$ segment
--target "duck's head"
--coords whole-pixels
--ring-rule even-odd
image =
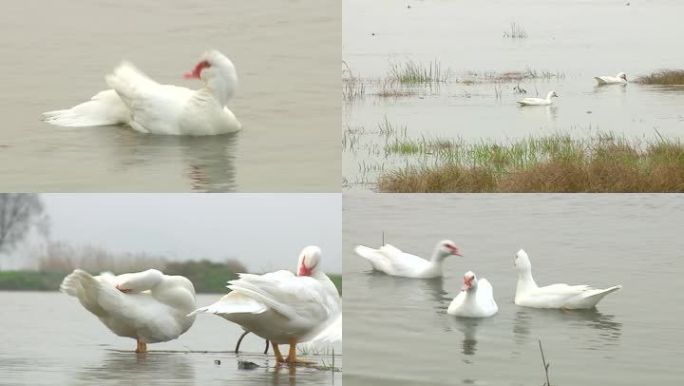
[[[217,50],[209,50],[202,55],[192,71],[185,74],[184,77],[187,79],[200,79],[211,88],[215,92],[220,92],[221,96],[224,97],[226,102],[233,96],[238,84],[237,72],[231,60]]]
[[[559,97],[559,96],[556,91],[550,91],[549,93],[549,97]]]
[[[464,274],[463,280],[463,284],[461,290],[464,291],[469,291],[477,288],[477,280],[476,275],[471,271],[469,271]]]
[[[623,79],[625,81],[627,81],[627,78],[626,73],[622,72],[621,72],[617,74],[617,77]]]
[[[531,268],[531,263],[527,254],[523,249],[520,249],[515,255],[514,260],[514,264],[516,268],[520,271],[524,271],[532,269]]]
[[[449,240],[441,240],[437,245],[436,249],[436,253],[438,257],[443,258],[453,255],[458,256],[462,256],[458,248],[453,241]]]
[[[311,276],[317,272],[321,257],[321,249],[316,246],[306,246],[301,252],[299,256],[298,262],[297,273],[298,276]]]
[[[150,269],[142,272],[124,274],[117,276],[117,280],[116,289],[125,293],[139,293],[151,289],[163,280],[163,273],[155,269]]]

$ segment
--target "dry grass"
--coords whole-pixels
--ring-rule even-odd
[[[679,142],[669,142],[661,138],[644,146],[605,134],[588,140],[576,140],[563,135],[537,139],[533,138],[508,145],[490,144],[467,145],[454,141],[448,146],[435,144],[443,141],[418,141],[400,146],[393,144],[388,145],[387,151],[408,154],[402,150],[415,154],[435,154],[437,162],[432,165],[412,166],[384,174],[378,181],[379,190],[385,192],[684,192],[684,146]]]
[[[636,79],[636,82],[641,84],[664,85],[684,85],[684,70],[662,70],[655,72],[648,75],[641,76]]]

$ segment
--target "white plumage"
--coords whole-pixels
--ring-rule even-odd
[[[186,315],[195,308],[195,292],[192,283],[183,276],[168,276],[154,269],[136,273],[132,273],[115,276],[110,273],[103,273],[98,276],[94,276],[77,268],[62,281],[60,291],[77,298],[86,309],[99,318],[101,322],[117,335],[138,340],[138,352],[146,351],[146,344],[167,341],[177,338],[191,327],[195,318]]]
[[[460,256],[459,250],[453,242],[449,240],[445,240],[438,242],[435,248],[432,257],[429,261],[417,256],[406,253],[388,243],[378,249],[375,249],[360,245],[355,248],[355,253],[369,261],[374,270],[383,272],[389,275],[414,278],[433,278],[442,276],[442,272],[443,260],[450,255],[455,255]]]
[[[447,313],[455,316],[473,318],[483,318],[492,316],[498,312],[498,307],[493,296],[493,288],[487,279],[482,279],[478,280],[476,276],[473,272],[469,271],[464,276],[463,286],[461,292],[453,299],[448,308]]]
[[[240,274],[239,279],[230,281],[228,287],[232,291],[213,304],[195,310],[191,315],[198,313],[208,313],[215,314],[240,325],[244,329],[272,342],[278,361],[284,361],[276,345],[289,343],[291,347],[287,362],[297,362],[294,351],[296,344],[314,339],[335,339],[335,325],[339,316],[340,339],[341,337],[341,302],[336,288],[330,279],[319,268],[321,250],[313,245],[303,249],[299,258],[297,275],[285,270],[260,275],[250,274]]]
[[[234,132],[241,129],[241,124],[226,106],[237,88],[237,73],[231,61],[218,51],[212,50],[203,54],[192,73],[186,74],[186,78],[201,79],[204,83],[204,87],[196,90],[176,86],[159,84],[145,75],[130,63],[124,61],[110,74],[105,77],[107,85],[112,89],[100,92],[87,101],[69,109],[52,111],[43,113],[43,121],[54,125],[75,127],[125,124],[137,131],[144,133],[176,135],[210,135]]]
[[[594,78],[597,82],[599,86],[602,85],[607,85],[616,84],[625,85],[628,83],[626,74],[624,72],[620,72],[615,76],[604,76],[594,77]]]
[[[552,105],[552,97],[558,97],[558,94],[554,91],[549,91],[545,99],[532,97],[525,98],[517,102],[519,104],[522,106],[543,106]]]
[[[614,286],[606,289],[594,289],[587,285],[579,285],[557,284],[542,287],[538,287],[532,276],[531,269],[531,263],[526,252],[521,249],[515,254],[515,265],[518,271],[518,279],[515,296],[515,305],[537,308],[590,309],[595,307],[597,303],[607,295],[620,289],[621,285]]]

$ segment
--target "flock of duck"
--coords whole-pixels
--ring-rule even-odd
[[[259,275],[253,274],[240,274],[238,279],[229,281],[227,286],[231,291],[216,302],[205,307],[197,308],[194,287],[191,281],[182,276],[168,276],[155,269],[134,273],[128,273],[116,276],[110,273],[93,276],[83,270],[77,269],[63,280],[60,290],[69,295],[76,297],[87,310],[99,318],[102,323],[117,335],[137,339],[137,353],[147,352],[147,343],[164,342],[178,338],[192,326],[198,313],[214,314],[239,325],[247,332],[251,332],[271,342],[277,362],[298,363],[306,362],[297,358],[296,345],[300,343],[325,344],[341,340],[342,317],[341,300],[335,285],[320,269],[321,249],[315,246],[307,246],[299,255],[296,273],[284,270]],[[278,344],[290,344],[288,355],[285,359],[278,348]]]
[[[521,99],[517,103],[522,106],[547,106],[552,104],[552,98],[560,96],[554,91],[549,91],[545,99],[541,98],[530,97]],[[611,85],[625,85],[628,83],[626,74],[624,72],[620,72],[615,76],[605,76],[593,77],[597,82],[598,86]]]
[[[518,278],[514,302],[517,306],[552,309],[593,309],[603,297],[620,289],[621,284],[605,289],[595,289],[587,285],[555,284],[539,287],[532,276],[530,258],[522,248],[515,254],[514,263],[518,273]],[[376,250],[359,244],[354,251],[369,262],[373,269],[389,275],[412,278],[427,279],[441,277],[443,261],[450,256],[461,256],[458,247],[451,240],[444,240],[437,244],[430,260],[406,253],[388,243]],[[464,274],[461,291],[448,306],[447,313],[455,316],[471,318],[483,318],[495,315],[498,311],[498,306],[494,299],[492,286],[486,278],[479,279],[471,270]]]

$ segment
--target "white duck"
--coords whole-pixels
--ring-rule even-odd
[[[240,325],[246,330],[272,342],[277,362],[297,363],[296,352],[296,344],[310,340],[323,331],[334,321],[341,312],[341,306],[337,289],[329,278],[319,269],[321,254],[320,248],[311,245],[303,249],[299,257],[297,275],[285,270],[259,275],[241,273],[239,279],[230,281],[228,287],[232,291],[213,304],[196,310],[190,314],[207,313],[215,314]],[[283,359],[277,344],[289,344],[290,348],[287,359]]]
[[[100,92],[87,101],[69,109],[43,113],[43,121],[54,125],[75,127],[126,124],[135,130],[144,133],[175,135],[211,135],[235,132],[241,129],[240,123],[226,105],[236,91],[238,81],[236,71],[231,61],[218,51],[212,50],[203,54],[192,72],[185,74],[187,79],[201,79],[205,84],[203,88],[196,90],[170,85],[162,85],[149,78],[129,63],[124,62],[104,79],[111,89]]]
[[[619,72],[615,77],[611,76],[606,76],[594,77],[594,78],[597,82],[599,86],[602,85],[618,84],[625,85],[628,83],[626,74],[623,72]]]
[[[386,244],[378,249],[375,249],[360,245],[355,248],[355,252],[360,256],[368,260],[375,270],[383,272],[388,275],[423,279],[441,277],[443,262],[445,258],[452,255],[461,256],[457,247],[451,240],[443,240],[437,244],[429,261],[417,256],[403,252],[399,249],[389,244]]]
[[[551,98],[560,96],[554,91],[549,91],[545,99],[532,97],[525,98],[516,102],[522,106],[545,106],[553,104]]]
[[[94,277],[82,270],[76,269],[63,280],[60,287],[61,291],[78,299],[82,305],[117,335],[136,339],[137,345],[136,352],[147,352],[147,343],[154,343],[172,340],[177,338],[191,327],[195,318],[187,316],[196,306],[194,285],[186,278],[181,276],[168,276],[155,269],[134,273],[129,273],[116,276],[110,273],[104,273]]]
[[[518,272],[518,280],[516,289],[515,300],[516,305],[535,308],[574,309],[589,309],[594,308],[599,301],[607,295],[622,288],[620,284],[606,289],[596,289],[592,288],[587,285],[578,285],[556,284],[542,287],[538,287],[532,276],[531,269],[531,263],[526,252],[521,249],[516,253],[514,262]]]
[[[492,316],[498,312],[498,307],[493,297],[493,288],[486,278],[478,280],[472,271],[468,271],[464,276],[462,290],[452,301],[447,309],[447,313],[455,316],[473,318],[483,318]]]

